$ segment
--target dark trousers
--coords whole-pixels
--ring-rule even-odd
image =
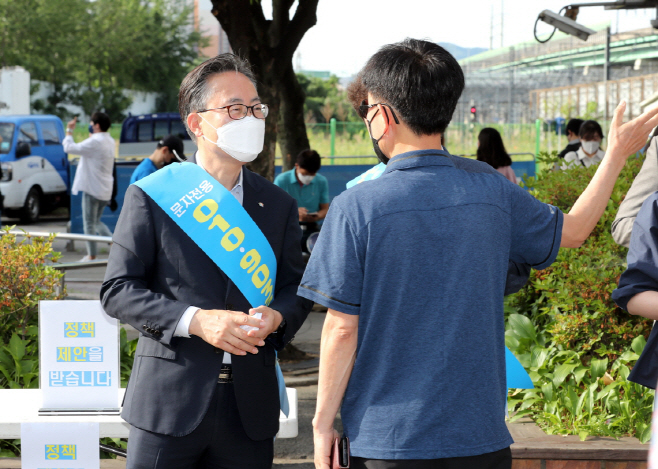
[[[238,412],[232,384],[218,384],[216,393],[203,420],[193,432],[185,436],[176,437],[153,433],[131,427],[128,443],[127,469],[271,469],[273,458],[273,439],[258,441],[251,440],[244,431]]]
[[[369,459],[354,457],[351,458],[351,469],[511,469],[512,465],[512,459],[510,447],[498,451],[475,456],[438,459],[424,460],[389,460]]]

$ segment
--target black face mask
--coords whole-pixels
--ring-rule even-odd
[[[383,138],[383,134],[379,139],[375,139],[372,135],[371,126],[371,122],[374,118],[379,110],[377,110],[370,121],[366,120],[374,151],[376,155],[380,162],[385,164],[385,165],[389,162],[390,158],[383,154],[382,150],[380,148],[378,142]]]

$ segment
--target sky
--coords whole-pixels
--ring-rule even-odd
[[[307,32],[298,49],[299,57],[295,58],[294,64],[304,70],[329,71],[341,77],[354,75],[382,45],[399,41],[407,37],[425,39],[435,42],[448,42],[464,47],[490,47],[493,14],[493,48],[500,47],[502,30],[502,45],[508,46],[533,39],[533,27],[538,14],[545,8],[556,13],[567,4],[565,0],[459,0],[455,1],[427,0],[319,0],[317,14],[317,24]],[[609,22],[613,33],[649,27],[651,19],[656,18],[656,9],[613,11],[598,7],[580,8],[577,21],[585,26]],[[552,28],[540,22],[538,26],[538,34],[551,32]],[[265,13],[271,8],[271,2],[263,1]]]

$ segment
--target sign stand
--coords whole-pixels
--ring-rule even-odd
[[[103,310],[99,301],[60,301],[41,301],[39,305],[40,377],[40,386],[42,390],[43,402],[39,412],[39,416],[68,416],[119,415],[120,410],[117,406],[120,379],[119,368],[119,346],[118,321],[108,316]]]

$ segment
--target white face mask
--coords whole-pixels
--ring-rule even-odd
[[[310,184],[313,179],[314,179],[315,175],[302,175],[298,170],[297,172],[297,176],[300,182],[304,185],[306,185]]]
[[[596,141],[581,141],[581,145],[583,149],[586,153],[591,155],[597,152],[599,148],[600,144],[600,142]]]
[[[258,119],[252,116],[248,116],[239,120],[233,120],[219,128],[215,128],[200,114],[201,118],[217,131],[217,141],[213,142],[204,136],[203,138],[216,145],[228,154],[237,160],[243,162],[252,162],[262,150],[264,145],[265,123],[263,119]]]

